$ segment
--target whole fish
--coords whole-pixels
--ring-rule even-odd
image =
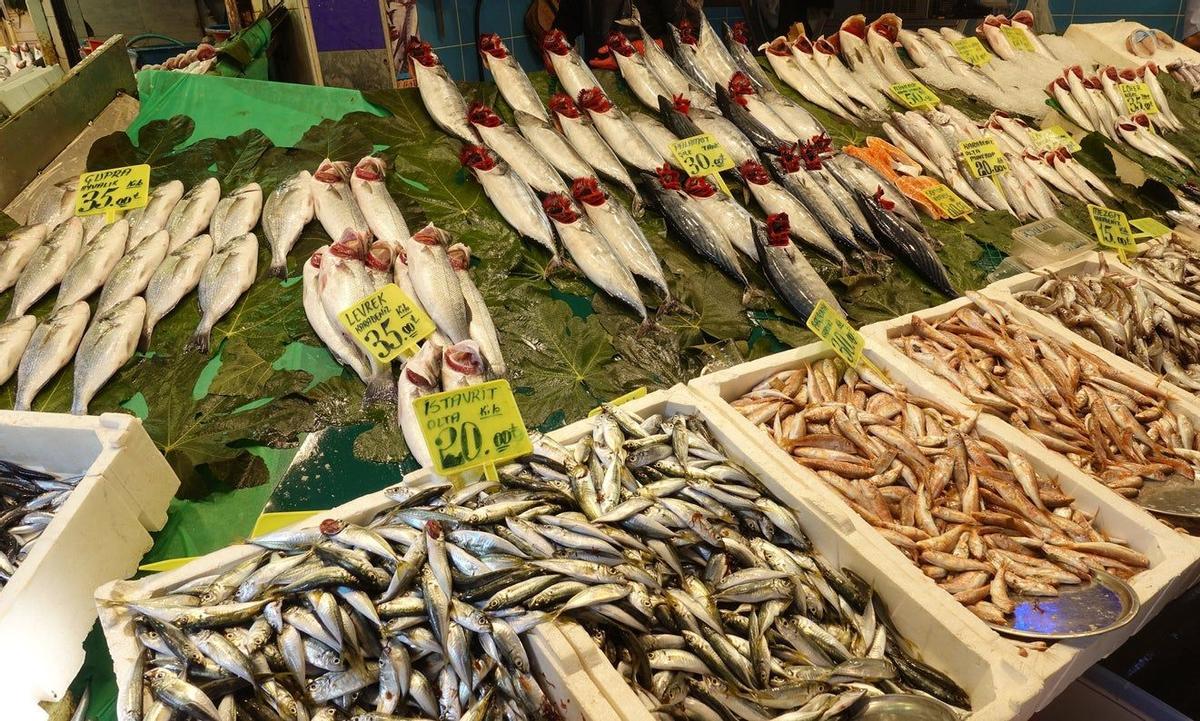
[[[668,94],[669,100],[678,97],[689,101],[697,107],[704,107],[715,112],[716,108],[711,91],[702,90],[703,85],[694,85],[669,55],[647,31],[642,25],[635,5],[632,19],[619,20],[618,23],[635,26],[642,39],[642,55],[648,67]]]
[[[887,96],[892,83],[885,71],[875,59],[867,44],[867,29],[864,15],[859,14],[848,17],[842,24],[837,35],[840,52],[853,72],[855,78],[868,87],[873,88]]]
[[[214,211],[220,199],[220,183],[214,178],[208,178],[188,191],[173,208],[164,227],[170,238],[169,249],[174,249],[187,240],[204,232],[208,227]]]
[[[639,293],[636,281],[630,272],[621,262],[609,243],[578,210],[572,201],[565,195],[555,194],[544,197],[542,203],[544,211],[554,224],[558,235],[574,263],[590,281],[602,290],[632,308],[644,322],[647,317],[647,312]]]
[[[630,192],[636,198],[640,198],[637,187],[621,162],[598,132],[588,116],[582,114],[571,97],[562,92],[550,97],[549,106],[557,119],[564,135],[582,158],[586,160],[600,175],[618,184]]]
[[[722,84],[728,80],[723,80],[710,68],[707,56],[701,53],[698,47],[698,39],[690,22],[683,20],[678,26],[668,23],[668,31],[664,38],[665,46],[678,67],[682,70],[692,84],[708,93],[712,93],[716,85]]]
[[[549,115],[528,77],[514,56],[508,51],[500,35],[496,33],[482,33],[477,41],[478,49],[499,90],[505,101],[515,112],[519,111],[549,122]]]
[[[736,252],[727,237],[717,229],[700,208],[699,203],[688,196],[683,190],[680,174],[669,166],[663,166],[655,176],[646,176],[645,184],[651,189],[652,196],[663,215],[689,243],[697,253],[714,264],[725,274],[742,285],[747,285],[747,279],[737,260]]]
[[[132,251],[120,259],[112,271],[100,294],[96,309],[97,314],[126,299],[142,294],[148,285],[151,278],[168,253],[169,237],[167,231],[163,230],[157,232],[145,240]]]
[[[554,166],[541,155],[517,129],[507,124],[486,104],[475,102],[468,109],[468,119],[488,147],[498,155],[538,192],[543,194],[565,192],[566,185]]]
[[[869,195],[856,187],[851,190],[858,198],[860,207],[875,229],[884,247],[910,264],[920,276],[940,292],[952,298],[958,296],[945,268],[935,251],[933,241],[919,226],[910,225],[906,219],[896,214],[889,201],[881,195]]]
[[[550,122],[539,117],[515,110],[514,115],[518,129],[540,155],[552,164],[564,178],[569,179],[594,175],[593,169],[571,144]]]
[[[986,41],[992,52],[1003,60],[1016,60],[1019,54],[1000,29],[1004,23],[997,17],[989,15],[986,19],[977,26],[976,31],[977,36]]]
[[[263,206],[263,195],[261,186],[257,183],[251,182],[235,190],[219,201],[213,212],[210,224],[210,236],[218,249],[230,240],[250,232],[258,223]]]
[[[370,364],[358,346],[339,327],[332,324],[322,303],[321,290],[319,280],[320,269],[327,255],[330,251],[330,246],[326,245],[318,249],[302,267],[302,296],[306,317],[313,330],[335,359],[341,364],[348,367],[358,375],[365,383],[373,376]]]
[[[482,294],[471,278],[470,269],[470,249],[462,243],[455,243],[448,248],[447,252],[452,266],[459,281],[461,290],[470,315],[469,331],[470,337],[478,346],[488,366],[495,375],[502,377],[507,375],[507,368],[503,358],[498,334],[493,319]]]
[[[899,58],[896,48],[902,23],[899,17],[893,13],[885,13],[866,27],[866,39],[868,50],[891,83],[895,84],[919,81]]]
[[[7,382],[12,376],[16,369],[37,325],[37,318],[32,315],[27,315],[0,323],[0,386]]]
[[[753,217],[748,210],[723,192],[719,192],[707,177],[698,176],[689,178],[683,182],[682,190],[693,200],[700,211],[729,242],[732,246],[754,261],[758,260],[758,253],[754,245],[752,227]]]
[[[155,186],[151,191],[146,205],[129,212],[125,218],[128,222],[128,243],[130,251],[140,243],[154,233],[165,228],[176,206],[184,196],[184,186],[181,181],[173,180]]]
[[[48,233],[74,215],[78,184],[78,178],[73,178],[56,184],[44,190],[31,208],[26,220],[26,226],[45,225]]]
[[[212,330],[215,323],[231,310],[240,297],[253,285],[257,273],[258,253],[258,240],[252,232],[229,240],[223,247],[214,247],[214,252],[204,266],[198,287],[198,291],[201,319],[186,348],[206,354],[210,352]]]
[[[56,309],[35,329],[21,358],[17,373],[17,388],[13,410],[28,411],[36,395],[72,358],[85,331],[90,313],[88,304],[82,300],[74,304]]]
[[[343,161],[334,162],[327,157],[312,175],[312,192],[314,213],[330,238],[339,239],[349,231],[360,234],[369,233],[371,229],[362,213],[350,187],[350,163]]]
[[[56,307],[71,304],[79,300],[85,300],[105,284],[125,252],[130,228],[128,222],[122,219],[102,230],[92,242],[85,247],[66,272],[59,286]]]
[[[618,70],[637,98],[648,107],[658,108],[658,97],[671,97],[670,91],[666,89],[650,68],[646,60],[639,54],[623,33],[614,31],[609,34],[606,44],[615,59]]]
[[[896,213],[911,223],[920,224],[920,218],[912,204],[872,167],[859,159],[843,153],[824,161],[824,166],[839,171],[839,179],[855,183],[864,193],[873,194],[881,190],[884,198],[892,204]]]
[[[33,257],[37,248],[46,241],[48,230],[47,226],[40,225],[22,226],[6,234],[0,241],[0,292],[7,290],[15,284],[26,266]]]
[[[410,234],[407,224],[395,201],[387,189],[385,181],[386,167],[382,159],[372,156],[367,156],[360,160],[354,169],[350,181],[353,196],[375,238],[386,242],[394,248],[402,246],[404,241]]]
[[[852,71],[844,65],[840,59],[840,42],[837,35],[828,37],[820,37],[812,43],[813,57],[816,64],[833,85],[839,88],[857,103],[872,111],[866,117],[879,117],[883,115],[886,104],[885,95],[871,85],[861,83]],[[793,47],[800,50],[804,50],[804,45],[798,40]]]
[[[680,138],[667,128],[656,118],[641,112],[634,112],[629,115],[635,127],[642,136],[669,163],[676,167],[680,167],[679,162],[674,156],[671,148]]]
[[[765,224],[757,221],[753,222],[753,238],[758,250],[760,266],[775,290],[801,319],[808,320],[819,300],[824,300],[832,309],[842,312],[836,298],[790,239],[789,221],[785,214],[768,215]]]
[[[450,238],[447,232],[431,224],[413,235],[405,243],[405,247],[410,279],[421,303],[441,332],[454,343],[470,338],[470,313],[458,279],[447,253]]]
[[[772,180],[764,167],[758,162],[750,162],[739,166],[738,170],[758,205],[768,215],[785,213],[790,221],[790,231],[795,239],[835,263],[846,267],[847,259],[837,245],[802,202],[777,183]]]
[[[209,235],[203,234],[190,239],[168,254],[154,271],[145,289],[146,309],[141,344],[148,349],[154,328],[158,322],[173,310],[184,297],[197,287],[205,266],[213,253],[214,243]]]
[[[270,274],[280,278],[287,278],[287,256],[306,226],[315,216],[315,206],[312,189],[312,175],[306,170],[302,170],[278,184],[265,201],[262,217],[263,230],[271,249]]]
[[[596,128],[607,144],[624,164],[646,171],[651,171],[663,162],[661,155],[643,138],[627,115],[615,106],[611,102],[599,87],[595,86],[581,91],[577,98],[579,105],[586,109]]]
[[[115,304],[96,316],[84,334],[75,355],[72,405],[71,414],[85,414],[92,399],[117,371],[133,357],[145,320],[147,303],[141,296],[135,296]]]
[[[741,70],[729,50],[708,21],[708,16],[700,12],[700,29],[696,34],[696,48],[708,67],[708,74],[716,83],[727,83],[733,74]],[[774,89],[773,85],[766,83],[760,87]]]
[[[99,232],[112,224],[108,222],[106,215],[96,214],[82,217],[81,221],[83,225],[83,245],[86,247],[99,233]],[[118,211],[114,213],[113,223],[124,218],[125,213]]]
[[[528,184],[503,161],[494,157],[487,148],[477,145],[466,145],[460,153],[460,160],[472,173],[505,221],[524,237],[530,238],[551,253],[551,264],[555,266],[559,263],[558,249],[554,237],[553,228],[543,212],[535,194]]]
[[[15,285],[8,318],[13,319],[21,316],[41,298],[58,284],[81,251],[83,231],[81,221],[75,216],[56,226],[45,241],[35,249]]]
[[[801,138],[789,138],[791,131],[775,113],[757,98],[753,98],[753,106],[759,113],[762,118],[768,118],[772,127],[785,132],[782,136],[763,123],[761,119],[750,113],[748,107],[752,100],[746,96],[739,96],[736,100],[724,86],[717,86],[717,101],[723,115],[730,121],[760,150],[770,151],[795,142]]]
[[[778,183],[804,205],[836,244],[848,252],[861,253],[865,248],[858,240],[855,227],[834,198],[828,194],[824,185],[804,167],[803,160],[790,148],[784,148],[779,156],[763,158],[767,161],[767,167]],[[872,235],[867,247],[873,249],[878,248]]]
[[[836,85],[827,81],[812,56],[812,49],[806,37],[799,37],[794,45],[783,36],[779,36],[764,47],[766,57],[772,69],[780,79],[805,99],[834,114],[851,122],[858,122],[855,113],[859,106],[847,97],[841,95]]]
[[[423,437],[420,424],[415,414],[413,405],[420,397],[440,391],[442,346],[431,338],[423,342],[418,352],[406,361],[400,372],[397,383],[398,421],[409,451],[422,467],[427,468],[433,466],[433,461]]]
[[[433,122],[447,133],[467,143],[479,143],[479,137],[467,120],[467,105],[454,81],[449,75],[429,43],[413,36],[408,45],[409,57],[413,60],[412,67],[422,101]]]
[[[740,106],[765,128],[779,138],[788,142],[805,141],[824,132],[820,125],[806,111],[800,110],[800,116],[793,116],[777,92],[771,96],[757,94],[745,73],[737,73],[725,87],[733,103]],[[797,123],[797,127],[793,127],[793,122]],[[799,108],[793,105],[792,109]]]
[[[442,349],[441,384],[443,390],[453,390],[485,382],[489,374],[489,367],[478,343],[472,339],[468,339]]]
[[[605,192],[594,178],[579,178],[572,183],[572,197],[584,211],[594,227],[602,235],[621,264],[631,273],[648,281],[661,291],[665,299],[669,299],[671,294],[659,260],[642,231],[632,216],[620,203]]]
[[[757,159],[757,151],[755,146],[739,128],[722,115],[692,106],[686,99],[677,98],[673,100],[661,99],[659,105],[659,116],[663,123],[672,133],[681,138],[692,137],[701,133],[710,133],[729,154],[736,164]]]
[[[1092,132],[1096,131],[1093,121],[1073,95],[1067,81],[1064,77],[1059,77],[1049,83],[1046,89],[1046,94],[1056,101],[1072,122],[1087,131]]]
[[[549,64],[549,69],[571,98],[577,98],[583,90],[598,87],[599,83],[592,72],[584,62],[561,30],[553,29],[543,37],[542,46],[544,56]]]

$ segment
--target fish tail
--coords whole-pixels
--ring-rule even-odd
[[[197,351],[204,354],[210,353],[211,339],[211,328],[203,325],[195,331],[195,332],[185,347],[185,351]]]
[[[273,259],[268,272],[273,276],[282,280],[287,279],[287,272],[286,257],[278,260]]]
[[[82,397],[77,397],[73,400],[70,412],[74,415],[87,415],[87,411],[88,401]]]
[[[634,218],[640,219],[644,215],[645,203],[643,198],[635,186],[631,185],[629,189],[632,195],[631,208],[631,212]]]
[[[31,399],[18,395],[14,404],[13,410],[18,411],[31,411],[30,402]]]
[[[368,381],[363,400],[364,406],[381,405],[393,402],[396,388],[395,384],[392,380],[390,372],[381,372]]]

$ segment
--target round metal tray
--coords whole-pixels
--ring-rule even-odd
[[[1097,571],[1090,582],[1076,586],[1064,585],[1058,587],[1060,595],[1056,597],[1038,597],[1013,595],[1012,599],[1017,605],[1011,625],[987,624],[1003,635],[1034,640],[1055,640],[1079,638],[1103,634],[1121,627],[1133,619],[1140,608],[1140,603],[1132,588],[1123,580],[1107,572]]]
[[[857,714],[851,717],[849,721],[957,721],[957,717],[951,709],[940,702],[928,697],[909,694],[890,694],[865,698]]]

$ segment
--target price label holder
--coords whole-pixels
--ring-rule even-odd
[[[411,356],[417,344],[436,330],[436,326],[424,311],[393,282],[359,300],[339,314],[339,319],[344,329],[372,356],[382,363],[387,363],[401,355]]]
[[[1126,261],[1129,255],[1136,253],[1137,247],[1132,235],[1131,228],[1126,216],[1123,212],[1096,205],[1089,204],[1088,209],[1097,239],[1101,246],[1115,250],[1122,261]]]
[[[921,82],[894,83],[890,87],[891,93],[902,104],[910,109],[935,108],[940,104],[940,98]]]
[[[79,177],[74,214],[81,217],[104,214],[108,223],[115,221],[116,213],[143,207],[148,203],[149,191],[150,168],[149,164],[136,165],[84,173]]]
[[[1171,228],[1153,218],[1148,218],[1129,219],[1130,226],[1137,229],[1138,233],[1133,234],[1133,238],[1156,238],[1172,234]]]
[[[863,356],[864,338],[841,313],[833,308],[825,300],[819,300],[806,322],[806,326],[834,350],[835,354],[850,366],[855,368],[862,366],[882,378],[887,378],[886,374]]]
[[[1149,115],[1155,115],[1159,113],[1159,109],[1156,104],[1149,88],[1145,82],[1118,83],[1117,88],[1121,95],[1129,116],[1140,112]]]
[[[732,195],[720,174],[722,171],[734,169],[734,162],[732,158],[715,137],[707,133],[702,134],[679,140],[671,144],[671,152],[675,159],[690,177],[714,175],[716,184],[728,195]]]
[[[646,396],[648,392],[647,386],[641,386],[630,392],[613,399],[609,403],[612,405],[621,405],[630,401]],[[603,411],[603,406],[598,406],[587,413],[588,417],[594,417]]]
[[[1001,26],[1000,29],[1002,33],[1014,49],[1026,52],[1036,52],[1034,45],[1024,29],[1022,28],[1010,26]]]
[[[1063,128],[1058,125],[1043,129],[1030,131],[1030,137],[1036,148],[1040,151],[1052,151],[1064,146],[1069,152],[1074,153],[1081,150],[1081,145]]]
[[[978,67],[985,65],[992,60],[992,55],[983,45],[977,37],[965,37],[953,43],[953,47],[961,58],[969,64]]]
[[[963,156],[971,174],[978,179],[1000,175],[1009,172],[1009,166],[1007,160],[994,138],[987,136],[959,142],[959,149]]]
[[[922,191],[923,195],[944,214],[951,219],[957,219],[970,216],[974,209],[949,188],[943,184],[938,184]]]
[[[498,480],[495,467],[498,463],[530,453],[533,449],[508,380],[498,380],[421,397],[413,401],[414,410],[437,473],[452,476],[474,468],[482,467],[488,480]]]

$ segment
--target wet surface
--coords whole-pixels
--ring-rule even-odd
[[[1069,637],[1101,633],[1124,624],[1136,613],[1131,589],[1118,579],[1104,574],[1090,583],[1077,586],[1059,585],[1060,596],[1054,597],[1012,596],[1017,605],[1014,611],[1011,627],[1005,630],[1010,634],[1028,637]]]

